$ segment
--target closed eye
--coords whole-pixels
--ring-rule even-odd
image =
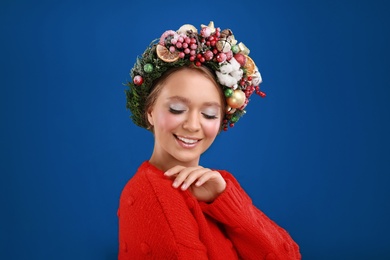
[[[184,112],[186,110],[179,110],[171,108],[169,108],[169,112],[173,114],[180,114]]]
[[[210,115],[203,113],[202,113],[205,118],[208,119],[216,119],[219,118],[215,115]]]

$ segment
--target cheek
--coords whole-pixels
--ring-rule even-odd
[[[181,123],[182,119],[178,116],[168,112],[169,111],[159,111],[161,112],[157,113],[157,121],[155,126],[164,131],[169,131],[174,129]]]
[[[220,121],[218,120],[206,120],[208,121],[204,122],[203,127],[204,134],[209,137],[215,138],[218,133],[220,129]]]

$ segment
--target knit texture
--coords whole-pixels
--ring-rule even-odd
[[[289,234],[253,205],[251,200],[232,175],[225,171],[219,171],[226,181],[226,190],[213,202],[209,204],[197,201],[195,197],[188,191],[172,188],[172,180],[165,177],[161,171],[146,161],[139,168],[137,172],[124,187],[120,199],[118,212],[119,224],[119,260],[132,259],[178,259],[182,260],[193,259],[201,260],[206,259],[214,260],[225,259],[243,259],[248,260],[257,259],[301,259],[298,245],[292,240]]]

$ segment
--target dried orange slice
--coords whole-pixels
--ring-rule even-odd
[[[158,57],[162,60],[166,62],[174,62],[178,60],[179,58],[179,52],[177,52],[171,53],[166,47],[159,44],[158,44],[156,48],[156,52]]]
[[[247,55],[245,55],[246,57],[246,62],[244,67],[247,71],[247,75],[250,76],[254,74],[256,69],[256,66],[253,60]]]

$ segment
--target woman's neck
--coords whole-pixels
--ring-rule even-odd
[[[180,161],[168,154],[163,155],[158,153],[154,150],[148,162],[157,168],[165,172],[166,171],[174,167],[175,166],[179,165],[187,167],[194,167],[199,165],[199,159],[186,162]]]

